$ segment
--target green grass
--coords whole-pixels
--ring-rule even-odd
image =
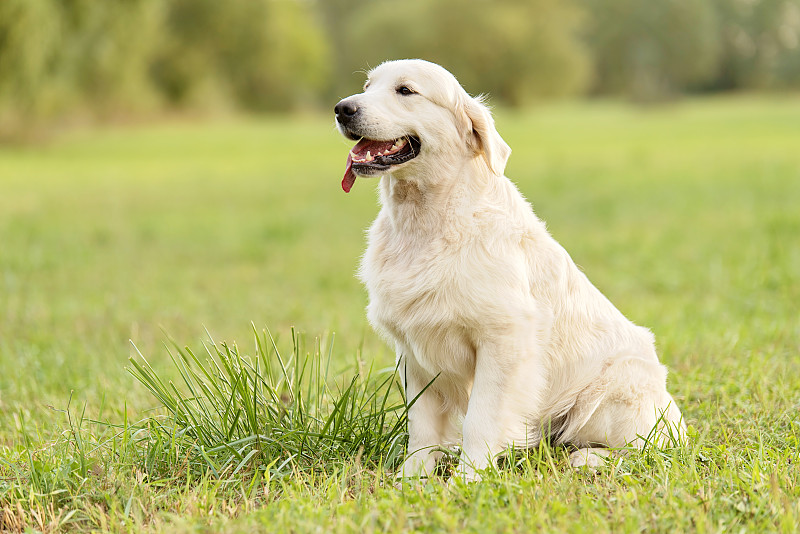
[[[313,355],[303,352],[298,336],[293,336],[292,353],[282,355],[271,335],[255,331],[256,351],[252,357],[242,354],[238,347],[212,343],[201,358],[188,348],[175,347],[177,355],[170,354],[182,378],[182,389],[170,381],[165,381],[143,356],[131,359],[131,374],[155,396],[167,411],[167,418],[150,417],[145,425],[137,424],[133,434],[139,432],[153,454],[147,459],[148,475],[163,472],[167,475],[174,473],[177,457],[182,468],[200,476],[210,473],[217,479],[227,478],[238,483],[237,472],[245,472],[251,486],[265,476],[286,476],[317,471],[325,473],[348,464],[358,457],[361,464],[379,470],[396,466],[403,457],[408,410],[393,366],[374,374],[371,368],[365,374],[338,380],[331,376],[332,354],[323,357],[319,345]]]
[[[662,360],[670,367],[669,385],[693,430],[686,447],[631,455],[594,473],[570,470],[564,449],[545,446],[513,457],[479,484],[447,487],[437,482],[396,490],[387,477],[403,440],[401,396],[392,377],[393,355],[369,328],[363,315],[367,297],[353,275],[364,244],[363,231],[376,213],[374,183],[360,179],[348,196],[338,188],[349,144],[333,130],[331,118],[313,116],[204,123],[179,122],[125,129],[93,130],[62,136],[44,146],[0,148],[0,505],[1,529],[194,532],[547,531],[797,531],[800,526],[800,107],[800,98],[694,100],[646,110],[604,102],[567,104],[519,112],[497,111],[497,126],[514,150],[507,171],[590,279],[631,319],[655,331]]]

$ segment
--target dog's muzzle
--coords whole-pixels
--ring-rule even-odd
[[[342,134],[350,139],[358,142],[353,148],[348,155],[345,173],[342,182],[342,187],[345,192],[349,192],[357,176],[373,176],[382,175],[393,167],[407,162],[415,158],[420,152],[421,144],[418,137],[411,135],[405,135],[390,139],[373,139],[364,136],[358,120],[361,116],[360,109],[357,103],[353,97],[349,97],[338,102],[334,108],[337,127]]]

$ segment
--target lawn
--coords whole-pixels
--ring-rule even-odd
[[[173,356],[232,347],[245,356],[261,353],[273,335],[279,352],[328,366],[330,391],[339,393],[356,372],[386,377],[394,358],[363,317],[366,295],[354,276],[366,229],[377,211],[375,183],[360,179],[348,195],[339,186],[350,142],[338,136],[328,115],[170,123],[69,132],[36,146],[0,147],[0,531],[331,532],[671,531],[799,531],[800,520],[800,97],[688,100],[647,110],[609,102],[573,103],[496,114],[499,129],[514,151],[506,171],[590,279],[632,320],[655,331],[661,359],[670,369],[669,386],[690,425],[691,440],[681,448],[630,455],[594,472],[570,470],[564,448],[546,446],[511,458],[479,484],[446,486],[438,481],[399,490],[387,482],[388,471],[360,453],[269,465],[257,454],[241,461],[237,471],[211,469],[217,460],[188,459],[199,447],[154,430],[153,421],[174,426],[161,402],[129,372],[146,359],[154,373],[190,397]],[[376,384],[362,380],[362,394]]]

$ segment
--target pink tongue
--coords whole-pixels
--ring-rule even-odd
[[[376,141],[365,139],[361,139],[353,148],[351,152],[359,158],[364,158],[369,150],[374,156],[380,152],[384,152],[392,147],[395,141]],[[347,162],[344,177],[342,181],[342,189],[346,192],[350,191],[355,181],[356,176],[352,169],[352,156],[348,154]]]
[[[349,153],[347,159],[346,169],[342,183],[342,188],[347,194],[351,190],[356,178],[356,176],[352,169],[352,159]]]

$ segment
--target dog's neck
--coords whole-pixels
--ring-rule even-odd
[[[409,205],[414,207],[414,209],[418,209],[425,204],[425,196],[418,183],[407,179],[395,179],[389,177],[390,182],[389,187],[389,193],[391,197],[391,203],[396,206]]]
[[[426,235],[434,235],[445,230],[455,222],[450,219],[460,211],[451,209],[454,204],[462,204],[466,206],[476,206],[475,197],[483,195],[489,183],[489,172],[481,158],[462,161],[460,166],[449,165],[439,166],[434,172],[409,174],[397,173],[382,177],[380,187],[381,204],[392,225],[396,230],[406,233],[420,233]],[[422,181],[417,177],[421,175],[436,176],[436,181]]]

